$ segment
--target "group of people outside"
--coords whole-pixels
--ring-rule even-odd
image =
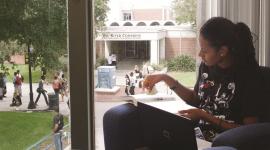
[[[131,73],[125,75],[125,91],[126,95],[135,95],[135,90],[136,86],[138,88],[142,88],[142,91],[144,91],[143,84],[144,77],[149,74],[148,66],[146,62],[143,66],[142,72],[140,69],[138,65],[136,65],[134,66],[134,70],[130,72]]]
[[[63,72],[58,72],[54,75],[54,79],[52,82],[52,87],[54,91],[57,96],[61,95],[61,101],[64,101],[64,96],[68,97],[68,82]],[[10,103],[11,108],[13,106],[18,106],[22,105],[22,85],[24,81],[24,77],[23,76],[20,72],[20,70],[18,70],[12,75],[14,75],[12,81],[14,86],[14,90],[11,105]],[[48,86],[48,82],[46,80],[46,72],[45,74],[43,70],[42,73],[42,74],[38,83],[38,86],[36,90],[37,94],[38,94],[34,102],[37,107],[41,94],[42,95],[43,95],[46,104],[49,105],[47,94],[47,90],[43,87],[46,83]],[[0,100],[3,100],[4,97],[6,97],[7,89],[7,75],[6,73],[0,72]]]
[[[59,99],[59,95],[61,95],[61,101],[64,102],[64,96],[68,97],[68,83],[66,78],[65,77],[64,73],[61,73],[57,72],[54,76],[54,78],[52,82],[52,87],[54,91],[54,93]],[[38,102],[41,94],[44,96],[45,101],[48,106],[49,104],[47,96],[47,90],[44,89],[44,84],[47,84],[48,86],[48,82],[46,80],[46,76],[44,75],[42,75],[38,84],[38,89],[37,87],[36,91],[38,94],[37,98],[36,98],[35,102],[36,106]]]

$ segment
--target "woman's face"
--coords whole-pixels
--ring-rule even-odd
[[[220,52],[213,48],[207,40],[202,36],[199,37],[200,50],[199,55],[204,63],[208,66],[211,66],[219,64],[222,60],[222,54],[220,54]]]

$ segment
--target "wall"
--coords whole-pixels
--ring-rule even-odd
[[[163,20],[162,15],[163,12],[162,9],[134,9],[136,10],[132,10],[133,16],[133,21],[138,21],[153,20]]]
[[[194,59],[196,56],[196,38],[166,38],[165,41],[165,59],[167,59],[167,60],[174,57],[178,55],[189,55],[193,57]]]
[[[25,56],[23,55],[16,54],[12,56],[11,55],[11,59],[10,62],[14,62],[14,64],[21,64],[19,65],[24,64],[25,64]]]
[[[104,53],[105,49],[105,45],[104,41],[96,41],[96,46],[95,44],[96,48],[96,51],[95,49],[96,53],[96,57],[99,58],[105,57],[105,51]]]

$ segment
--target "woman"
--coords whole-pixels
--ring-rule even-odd
[[[187,103],[196,107],[193,109],[179,111],[179,114],[199,122],[198,124],[205,138],[210,141],[218,133],[224,130],[234,128],[244,124],[250,124],[258,121],[260,114],[260,100],[259,96],[261,95],[259,90],[260,82],[258,78],[259,70],[259,66],[255,59],[255,49],[253,45],[252,36],[249,27],[243,23],[239,23],[235,24],[226,18],[216,17],[207,21],[200,30],[200,34],[199,41],[201,49],[199,55],[202,60],[199,70],[199,75],[194,90],[185,87],[171,77],[165,74],[150,75],[146,77],[146,84],[143,85],[150,91],[156,83],[163,81],[179,96]]]
[[[64,101],[64,96],[68,96],[67,89],[68,91],[68,82],[64,75],[65,74],[62,74],[61,81],[60,80],[61,87],[60,91],[62,100],[63,103]]]
[[[44,88],[44,86],[45,82],[46,84],[45,77],[46,76],[42,75],[39,82],[37,90],[38,95],[35,101],[35,105],[37,105],[39,99],[41,94],[44,96],[45,101],[48,106],[49,104],[47,98],[46,92],[47,92]]]
[[[61,88],[61,84],[59,80],[58,76],[54,76],[54,81],[53,79],[52,86],[54,91],[56,95],[60,95],[59,94]]]

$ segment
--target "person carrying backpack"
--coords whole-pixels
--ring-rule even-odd
[[[20,97],[22,96],[22,89],[21,88],[23,80],[24,82],[24,77],[20,74],[20,70],[17,70],[15,78],[15,84],[14,82],[15,86],[15,89],[18,89]]]
[[[52,131],[54,135],[54,139],[55,147],[56,150],[62,150],[62,140],[61,142],[62,134],[62,130],[64,126],[64,122],[63,115],[59,113],[59,109],[54,109],[55,113],[54,117],[53,118],[53,122]]]
[[[47,98],[46,92],[47,92],[44,88],[43,86],[45,82],[45,76],[43,75],[42,74],[41,79],[39,82],[39,85],[37,89],[38,95],[35,101],[35,104],[36,106],[41,94],[44,96],[45,101],[47,105],[49,104]]]
[[[54,79],[52,83],[52,86],[56,95],[60,95],[59,94],[61,88],[61,84],[58,78],[58,76],[54,76]]]

